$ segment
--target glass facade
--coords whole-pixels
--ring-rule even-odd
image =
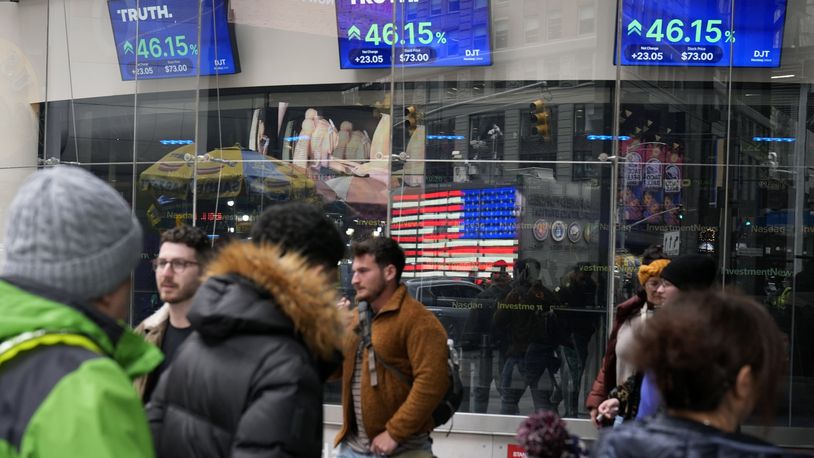
[[[763,0],[776,15],[767,21],[777,30],[770,40],[783,53],[778,67],[735,67],[734,57],[715,66],[613,65],[633,48],[613,44],[632,35],[629,18],[639,1],[457,0],[382,3],[345,0],[228,1],[227,18],[240,73],[123,81],[121,71],[138,71],[139,65],[120,67],[124,44],[113,39],[117,21],[131,17],[100,0],[0,2],[0,129],[10,148],[0,161],[0,209],[6,209],[17,185],[36,168],[58,163],[78,164],[110,182],[130,203],[145,229],[145,249],[136,272],[131,318],[135,324],[160,305],[149,261],[157,254],[160,231],[180,223],[200,225],[217,241],[246,238],[253,222],[267,205],[299,199],[322,207],[351,242],[376,234],[395,236],[408,253],[407,286],[438,316],[461,351],[467,395],[462,413],[526,415],[536,408],[554,408],[569,418],[587,418],[583,401],[602,359],[613,305],[631,296],[636,288],[635,272],[644,248],[660,243],[670,255],[708,253],[719,262],[721,284],[741,289],[768,307],[787,339],[790,360],[774,426],[814,428],[814,285],[814,174],[814,24],[814,0]],[[340,69],[337,10],[383,5],[395,31],[414,32],[434,48],[397,48],[400,34],[375,36],[363,26],[359,40],[389,39],[400,62],[371,69]],[[690,15],[683,30],[665,18],[660,29],[647,22],[637,35],[677,43],[644,52],[700,53],[689,60],[720,57],[679,43],[698,34],[732,57],[750,32],[749,24],[738,30]],[[182,40],[192,61],[164,61],[163,66],[193,65],[194,57],[217,59],[228,50],[205,49],[188,37],[151,42],[158,32],[135,34],[130,53],[138,62],[180,52]],[[454,54],[477,60],[476,50],[490,50],[491,66],[417,66],[412,63]],[[724,17],[746,17],[751,1],[708,2]],[[348,263],[340,268],[339,288],[350,290]],[[195,19],[214,17],[200,12],[219,2],[203,0]],[[417,24],[446,24],[443,32]],[[486,11],[487,23],[472,19]],[[132,13],[158,15],[160,9]]]

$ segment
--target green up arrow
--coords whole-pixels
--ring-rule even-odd
[[[639,35],[641,35],[642,29],[642,25],[641,23],[634,19],[631,23],[630,22],[627,29],[628,31],[628,35],[635,33]]]
[[[361,39],[361,30],[354,25],[348,29],[348,39]]]
[[[128,41],[126,41],[123,46],[123,49],[125,54],[130,53],[134,53],[134,49],[132,44]]]

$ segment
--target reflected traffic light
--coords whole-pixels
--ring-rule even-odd
[[[530,103],[530,118],[532,122],[532,134],[534,135],[543,137],[545,141],[548,141],[550,137],[550,112],[546,106],[544,99],[537,99]]]

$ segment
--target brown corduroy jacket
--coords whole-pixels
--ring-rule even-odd
[[[371,338],[377,362],[376,367],[378,386],[372,387],[368,368],[368,351],[363,351],[362,360],[361,394],[363,425],[368,437],[372,439],[386,430],[398,444],[417,433],[431,432],[434,426],[431,415],[447,391],[448,383],[446,332],[438,319],[419,302],[409,296],[405,286],[401,285],[386,304],[372,320]],[[351,386],[354,370],[356,350],[361,338],[358,333],[347,333],[343,350],[342,385],[343,425],[335,440],[337,446],[348,434],[355,415],[351,395]],[[402,381],[389,369],[385,368],[381,360],[394,367],[413,380],[412,388]],[[353,329],[358,329],[358,308],[354,313]]]

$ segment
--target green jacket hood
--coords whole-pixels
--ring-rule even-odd
[[[91,339],[110,357],[117,363],[131,379],[150,372],[162,362],[163,358],[160,350],[132,332],[127,326],[108,317],[89,306],[83,305],[70,299],[66,300],[67,296],[42,285],[38,285],[13,279],[1,279],[0,284],[0,291],[2,315],[0,322],[0,342],[27,332],[42,330],[49,332],[63,332],[81,334]]]

